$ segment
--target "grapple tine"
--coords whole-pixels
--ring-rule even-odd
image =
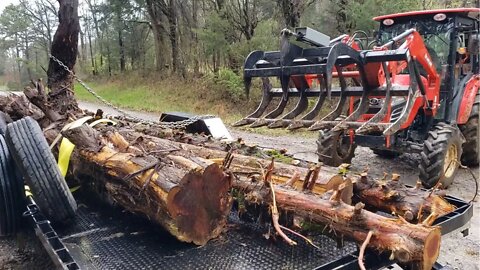
[[[245,76],[244,81],[245,92],[247,99],[249,99],[249,95],[252,81],[252,78],[250,77],[246,77]]]
[[[271,119],[273,119],[279,116],[284,110],[287,104],[289,96],[289,85],[290,77],[288,76],[283,75],[279,77],[281,82],[282,95],[281,99],[279,103],[275,109],[264,116],[266,117],[256,119],[252,124],[250,127],[254,128],[264,126],[272,122]]]
[[[408,118],[409,114],[412,110],[414,104],[416,93],[420,91],[418,91],[418,82],[415,76],[411,76],[410,81],[409,93],[407,99],[406,103],[400,115],[396,121],[384,130],[383,134],[387,136],[395,133],[400,129],[402,125]],[[408,65],[409,74],[415,74],[415,69],[412,63],[408,61],[407,65]]]
[[[304,76],[300,77],[292,77],[291,79],[300,93],[300,96],[298,101],[294,108],[289,112],[280,118],[281,119],[276,120],[268,125],[269,128],[281,128],[285,127],[289,125],[290,121],[303,112],[308,108],[308,99],[305,93],[309,86]]]
[[[312,109],[299,120],[292,120],[288,126],[287,129],[289,130],[293,130],[301,128],[308,127],[314,123],[316,121],[312,121],[318,114],[326,98],[325,83],[324,85],[325,80],[322,78],[326,76],[325,75],[321,78],[320,87],[320,93],[318,98],[317,101]]]
[[[367,112],[369,108],[369,97],[371,90],[371,89],[368,85],[363,66],[359,65],[358,64],[358,68],[360,72],[362,79],[362,85],[364,89],[359,103],[355,111],[353,112],[342,121],[333,128],[332,131],[340,131],[349,128],[348,124],[347,123],[353,122],[357,120],[361,117],[361,115]]]
[[[392,86],[391,81],[391,76],[388,70],[387,66],[385,62],[382,62],[382,67],[384,71],[386,82],[386,92],[383,106],[381,108],[375,115],[356,130],[355,133],[359,134],[363,133],[369,129],[369,127],[370,127],[381,121],[382,121],[386,114],[389,106],[391,102],[391,90]]]
[[[240,126],[247,125],[252,123],[262,115],[267,108],[270,103],[272,99],[272,95],[270,93],[271,88],[272,90],[272,86],[268,78],[262,78],[262,87],[263,91],[261,102],[254,112],[242,119],[233,124],[233,126]]]
[[[316,122],[307,129],[311,131],[319,130],[323,128],[322,122],[326,121],[330,121],[334,120],[340,116],[345,107],[345,104],[347,100],[347,96],[345,92],[346,88],[347,88],[347,84],[342,72],[342,68],[336,65],[336,69],[338,73],[338,79],[339,77],[341,91],[340,98],[334,110],[318,121]]]

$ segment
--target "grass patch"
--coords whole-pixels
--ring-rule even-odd
[[[206,77],[192,80],[183,80],[176,78],[155,79],[154,76],[144,76],[131,74],[125,76],[106,79],[85,80],[87,85],[105,99],[115,105],[127,109],[159,113],[173,111],[179,111],[197,114],[209,114],[218,115],[229,126],[254,110],[260,99],[260,90],[252,91],[253,96],[248,100],[237,91],[234,97],[231,91],[225,91],[226,84],[219,80]],[[304,130],[290,132],[285,129],[269,129],[265,127],[252,129],[247,126],[238,129],[250,132],[273,136],[292,135],[311,138],[316,136],[316,132],[308,132]],[[83,87],[78,82],[75,86],[75,95],[80,100],[98,103],[100,102]]]

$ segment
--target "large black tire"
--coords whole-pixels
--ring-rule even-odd
[[[38,123],[30,117],[27,117],[7,125],[6,140],[16,164],[20,170],[30,188],[34,198],[40,209],[53,221],[66,221],[74,216],[77,206],[66,182],[60,172],[53,155]]]
[[[329,166],[338,166],[344,163],[351,163],[351,161],[354,156],[356,145],[351,143],[348,136],[343,137],[344,131],[333,131],[329,130],[327,131],[319,131],[319,137],[317,141],[317,150],[318,160],[323,163]]]
[[[458,127],[441,122],[435,125],[429,133],[427,138],[424,143],[424,147],[422,152],[419,166],[420,174],[419,176],[422,183],[426,188],[432,188],[440,181],[443,188],[447,188],[453,181],[459,166],[460,159],[462,154],[462,145],[464,141],[463,137]]]
[[[371,148],[371,149],[373,152],[375,154],[380,157],[390,159],[392,159],[399,156],[401,153],[394,151],[390,150],[380,149]]]
[[[0,111],[0,135],[4,135],[6,130],[7,124],[7,120],[6,122],[7,117],[6,117],[5,113],[4,113]]]
[[[459,126],[461,131],[464,136],[466,141],[463,146],[463,154],[461,159],[463,165],[471,166],[475,166],[479,164],[480,154],[480,143],[479,118],[480,96],[480,92],[476,96],[469,118],[466,124]]]
[[[8,236],[14,234],[20,226],[22,212],[25,205],[24,194],[22,190],[23,188],[23,184],[15,172],[15,168],[13,160],[11,157],[4,139],[3,135],[0,135],[0,236]]]

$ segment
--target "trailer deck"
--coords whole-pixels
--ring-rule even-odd
[[[80,206],[76,219],[68,225],[56,225],[52,227],[39,211],[32,198],[25,216],[30,217],[39,238],[57,266],[61,269],[211,269],[314,269],[322,270],[331,269],[358,269],[357,244],[345,240],[342,244],[320,233],[311,237],[319,249],[307,244],[302,239],[291,237],[299,243],[297,246],[290,246],[281,240],[275,241],[265,238],[268,229],[257,224],[239,219],[236,211],[232,211],[227,228],[228,232],[200,247],[190,244],[180,242],[150,222],[118,208],[109,206],[97,200],[85,200],[85,196],[76,196]],[[437,219],[435,224],[442,227],[442,234],[461,231],[465,237],[468,233],[467,225],[473,214],[472,205],[453,197],[447,196],[448,201],[458,207],[455,211]],[[367,251],[364,262],[368,269],[384,269],[396,264],[388,259],[389,254],[378,254],[373,251]],[[438,263],[434,269],[444,269]]]

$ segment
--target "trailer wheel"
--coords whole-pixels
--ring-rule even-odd
[[[60,172],[52,153],[40,127],[36,121],[29,117],[27,117],[7,125],[6,140],[17,166],[22,173],[40,209],[51,219],[55,221],[64,221],[70,218],[74,217],[77,206],[75,201],[65,181]]]
[[[23,209],[25,205],[24,196],[22,190],[23,184],[15,172],[15,168],[14,163],[11,157],[4,139],[3,135],[0,135],[0,236],[8,236],[15,233],[20,225],[20,221]]]
[[[0,134],[3,135],[4,135],[6,130],[7,124],[6,118],[7,120],[5,113],[0,111]]]
[[[470,116],[466,124],[459,126],[466,140],[463,146],[462,164],[469,166],[475,166],[479,164],[480,154],[480,145],[479,137],[480,139],[479,120],[480,94],[479,92],[476,96],[475,101],[472,108]]]
[[[457,127],[442,122],[435,125],[429,133],[427,138],[424,143],[424,147],[422,152],[419,166],[420,174],[419,176],[422,183],[426,188],[432,188],[440,181],[443,188],[449,187],[453,181],[458,169],[460,160],[462,153],[462,145],[464,141],[463,137],[460,131]]]
[[[350,163],[353,157],[356,146],[355,144],[350,142],[350,138],[348,136],[344,136],[344,131],[333,131],[330,130],[326,131],[319,131],[319,137],[317,141],[317,150],[318,160],[323,163],[330,166],[338,166],[344,163]]]
[[[373,152],[375,154],[380,157],[385,158],[391,159],[394,158],[398,157],[401,153],[394,151],[390,150],[380,149],[371,148],[371,149]]]

